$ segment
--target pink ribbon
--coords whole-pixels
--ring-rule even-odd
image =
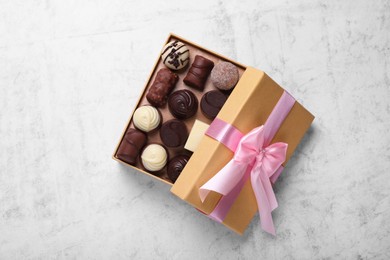
[[[217,206],[209,216],[213,219],[219,222],[223,221],[248,178],[251,178],[251,182],[258,206],[262,228],[269,233],[275,235],[275,230],[272,218],[272,211],[277,208],[278,204],[271,183],[274,183],[284,168],[282,164],[285,160],[287,149],[287,144],[281,142],[270,144],[272,139],[291,109],[295,101],[293,97],[285,91],[263,126],[256,127],[245,136],[233,126],[217,118],[213,121],[206,134],[222,143],[235,153],[233,159],[226,165],[213,177],[200,188],[199,192],[202,203],[210,191],[214,191],[223,195]]]

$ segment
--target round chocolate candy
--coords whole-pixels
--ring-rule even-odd
[[[179,70],[185,67],[189,62],[189,50],[185,44],[179,41],[175,40],[170,42],[166,45],[165,45],[161,54],[161,58],[162,60],[164,65],[173,70]]]
[[[186,155],[179,155],[170,160],[170,161],[167,168],[167,172],[168,176],[173,183],[176,181],[179,176],[186,165],[190,157]]]
[[[178,119],[184,120],[189,118],[196,114],[198,106],[198,101],[195,95],[190,91],[185,89],[186,90],[179,90],[174,92],[169,96],[168,101],[168,106],[170,111],[172,115]]]
[[[203,114],[209,119],[214,119],[217,115],[226,101],[227,100],[227,96],[220,91],[218,90],[214,90],[206,93],[203,96],[200,103],[200,107]]]
[[[220,62],[216,65],[215,65],[211,73],[210,79],[215,87],[222,90],[229,90],[233,88],[236,84],[238,82],[239,76],[238,68],[236,66],[229,62]]]
[[[141,106],[135,110],[133,117],[133,122],[135,127],[140,130],[147,133],[159,127],[161,123],[161,115],[158,109],[152,106],[146,105],[145,106]]]
[[[162,141],[167,147],[171,147],[174,148],[184,146],[185,143],[188,137],[188,131],[186,126],[182,121],[175,119],[173,119],[166,122],[161,126],[160,131],[160,136]]]
[[[149,171],[152,172],[158,172],[164,168],[167,162],[168,158],[167,150],[161,145],[157,144],[150,144],[142,151],[141,158],[141,162],[144,168]]]

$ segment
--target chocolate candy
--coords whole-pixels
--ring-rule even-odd
[[[172,115],[178,119],[182,119],[183,120],[191,117],[196,114],[198,106],[198,101],[196,97],[191,91],[187,90],[180,90],[173,92],[169,97],[168,102],[168,106],[170,111]]]
[[[229,62],[219,62],[212,70],[210,78],[214,86],[222,90],[228,90],[233,88],[236,84],[238,82],[239,76],[238,68],[236,66]]]
[[[193,152],[196,150],[201,140],[205,134],[209,126],[209,125],[201,121],[196,119],[194,123],[188,138],[184,147],[187,150]]]
[[[133,117],[133,122],[135,127],[140,130],[144,132],[150,132],[155,129],[159,127],[161,123],[161,115],[157,108],[156,108],[152,106],[145,105],[140,107],[135,110]]]
[[[189,156],[185,155],[179,155],[170,160],[170,161],[167,168],[167,172],[168,176],[173,183],[176,181],[179,176],[190,158]]]
[[[165,105],[166,104],[168,95],[169,95],[175,86],[178,80],[178,76],[177,75],[166,68],[161,68],[157,73],[156,77],[147,94],[146,97],[150,104],[151,104],[156,107],[161,107]]]
[[[198,90],[203,91],[204,89],[205,83],[210,73],[214,66],[214,63],[210,60],[207,59],[202,56],[198,55],[196,55],[194,61],[191,66],[186,76],[183,80],[185,84]]]
[[[206,117],[212,120],[216,117],[219,112],[227,99],[227,96],[218,90],[212,90],[214,91],[210,91],[203,95],[202,100],[201,98],[200,106],[201,110],[205,116]]]
[[[171,69],[175,70],[179,70],[185,67],[189,62],[189,50],[185,44],[179,41],[175,40],[168,43],[163,49],[161,56],[164,65]]]
[[[135,165],[140,151],[142,149],[145,144],[147,139],[146,135],[142,132],[135,129],[130,128],[125,135],[118,149],[117,154],[117,158],[132,165]]]
[[[183,147],[188,137],[188,132],[185,124],[181,121],[176,119],[173,119],[168,121],[163,124],[160,130],[160,136],[163,143],[168,147],[176,148],[177,147]]]
[[[166,164],[168,159],[168,155],[166,149],[162,146],[158,144],[150,144],[142,151],[141,160],[143,167],[147,170],[151,172],[157,172],[161,170],[165,167]]]

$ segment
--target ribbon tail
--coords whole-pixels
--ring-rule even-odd
[[[199,195],[202,202],[204,202],[205,198],[206,198],[210,191],[214,191],[223,195],[227,195],[240,181],[244,177],[245,171],[248,165],[244,163],[239,163],[233,159],[229,163],[224,166],[218,173],[202,186],[200,187],[199,191]]]
[[[271,234],[275,236],[276,235],[272,217],[272,211],[277,208],[278,204],[274,193],[272,187],[271,183],[267,175],[263,171],[262,173],[261,167],[257,167],[251,173],[251,178],[252,186],[256,199],[258,206],[259,213],[261,221],[261,225],[262,229]]]

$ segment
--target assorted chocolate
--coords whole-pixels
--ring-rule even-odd
[[[174,148],[183,147],[188,137],[188,133],[186,125],[181,121],[176,119],[173,119],[168,121],[163,124],[160,130],[160,138],[165,146]]]
[[[200,91],[204,91],[205,84],[210,73],[214,66],[214,62],[202,56],[198,55],[196,55],[194,61],[191,66],[186,76],[183,81],[187,85]]]
[[[196,119],[190,133],[186,143],[184,147],[187,150],[193,152],[196,150],[202,138],[207,130],[209,126],[209,125],[201,121]]]
[[[168,69],[167,68],[163,68],[158,71],[155,79],[148,92],[146,96],[147,99],[150,104],[156,107],[162,107],[166,104],[168,96],[171,93],[175,86],[177,82],[179,77]]]
[[[178,155],[169,161],[169,163],[167,167],[167,173],[169,178],[173,183],[176,181],[180,174],[183,170],[187,163],[190,158],[188,155]]]
[[[164,65],[173,70],[179,70],[185,67],[189,62],[189,50],[185,44],[177,40],[169,42],[166,46],[165,45],[161,54],[161,58],[163,62]]]
[[[212,120],[216,117],[219,112],[226,101],[227,100],[227,96],[225,94],[218,90],[212,90],[214,91],[210,91],[203,95],[203,96],[200,103],[201,110],[205,117]]]
[[[229,90],[233,88],[236,84],[238,82],[239,76],[238,68],[230,62],[226,62],[222,61],[223,62],[220,62],[215,66],[211,72],[211,74],[210,78],[212,82],[215,87],[221,90]]]
[[[147,170],[151,172],[158,172],[164,168],[168,160],[168,155],[167,151],[162,145],[156,144],[149,144],[142,152],[141,156],[141,160],[143,167]]]
[[[146,134],[142,132],[135,129],[130,128],[126,133],[118,149],[117,153],[117,157],[123,161],[124,161],[132,165],[135,165],[139,154],[141,150],[144,146],[146,144],[147,138]]]
[[[161,124],[161,115],[157,108],[156,108],[152,106],[145,105],[140,107],[135,110],[133,117],[133,122],[135,127],[141,131],[148,133],[159,127]]]
[[[183,119],[181,120],[187,119],[195,115],[197,111],[198,107],[198,101],[195,95],[189,90],[183,89],[185,90],[179,90],[174,92],[169,96],[168,103],[169,110],[174,117],[178,119]]]
[[[221,61],[214,66],[214,62],[200,55],[196,55],[183,80],[184,84],[198,91],[203,92],[209,76],[212,84],[216,89],[203,93],[199,102],[196,95],[201,96],[197,93],[185,88],[174,91],[175,87],[190,61],[190,49],[182,42],[176,40],[168,43],[161,52],[161,60],[165,67],[158,70],[154,80],[147,92],[146,99],[150,103],[138,107],[133,114],[131,127],[127,131],[117,150],[116,157],[125,162],[138,167],[140,165],[148,172],[160,176],[164,173],[174,183],[184,168],[190,158],[190,154],[196,150],[209,125],[209,124],[193,118],[197,113],[199,105],[202,113],[207,120],[213,120],[222,108],[228,97],[226,90],[231,90],[237,84],[239,77],[238,68],[232,63]],[[168,111],[175,118],[165,121],[160,111]],[[153,142],[157,131],[161,141]],[[194,119],[192,127],[188,128],[192,123]],[[170,156],[174,157],[169,160]]]

